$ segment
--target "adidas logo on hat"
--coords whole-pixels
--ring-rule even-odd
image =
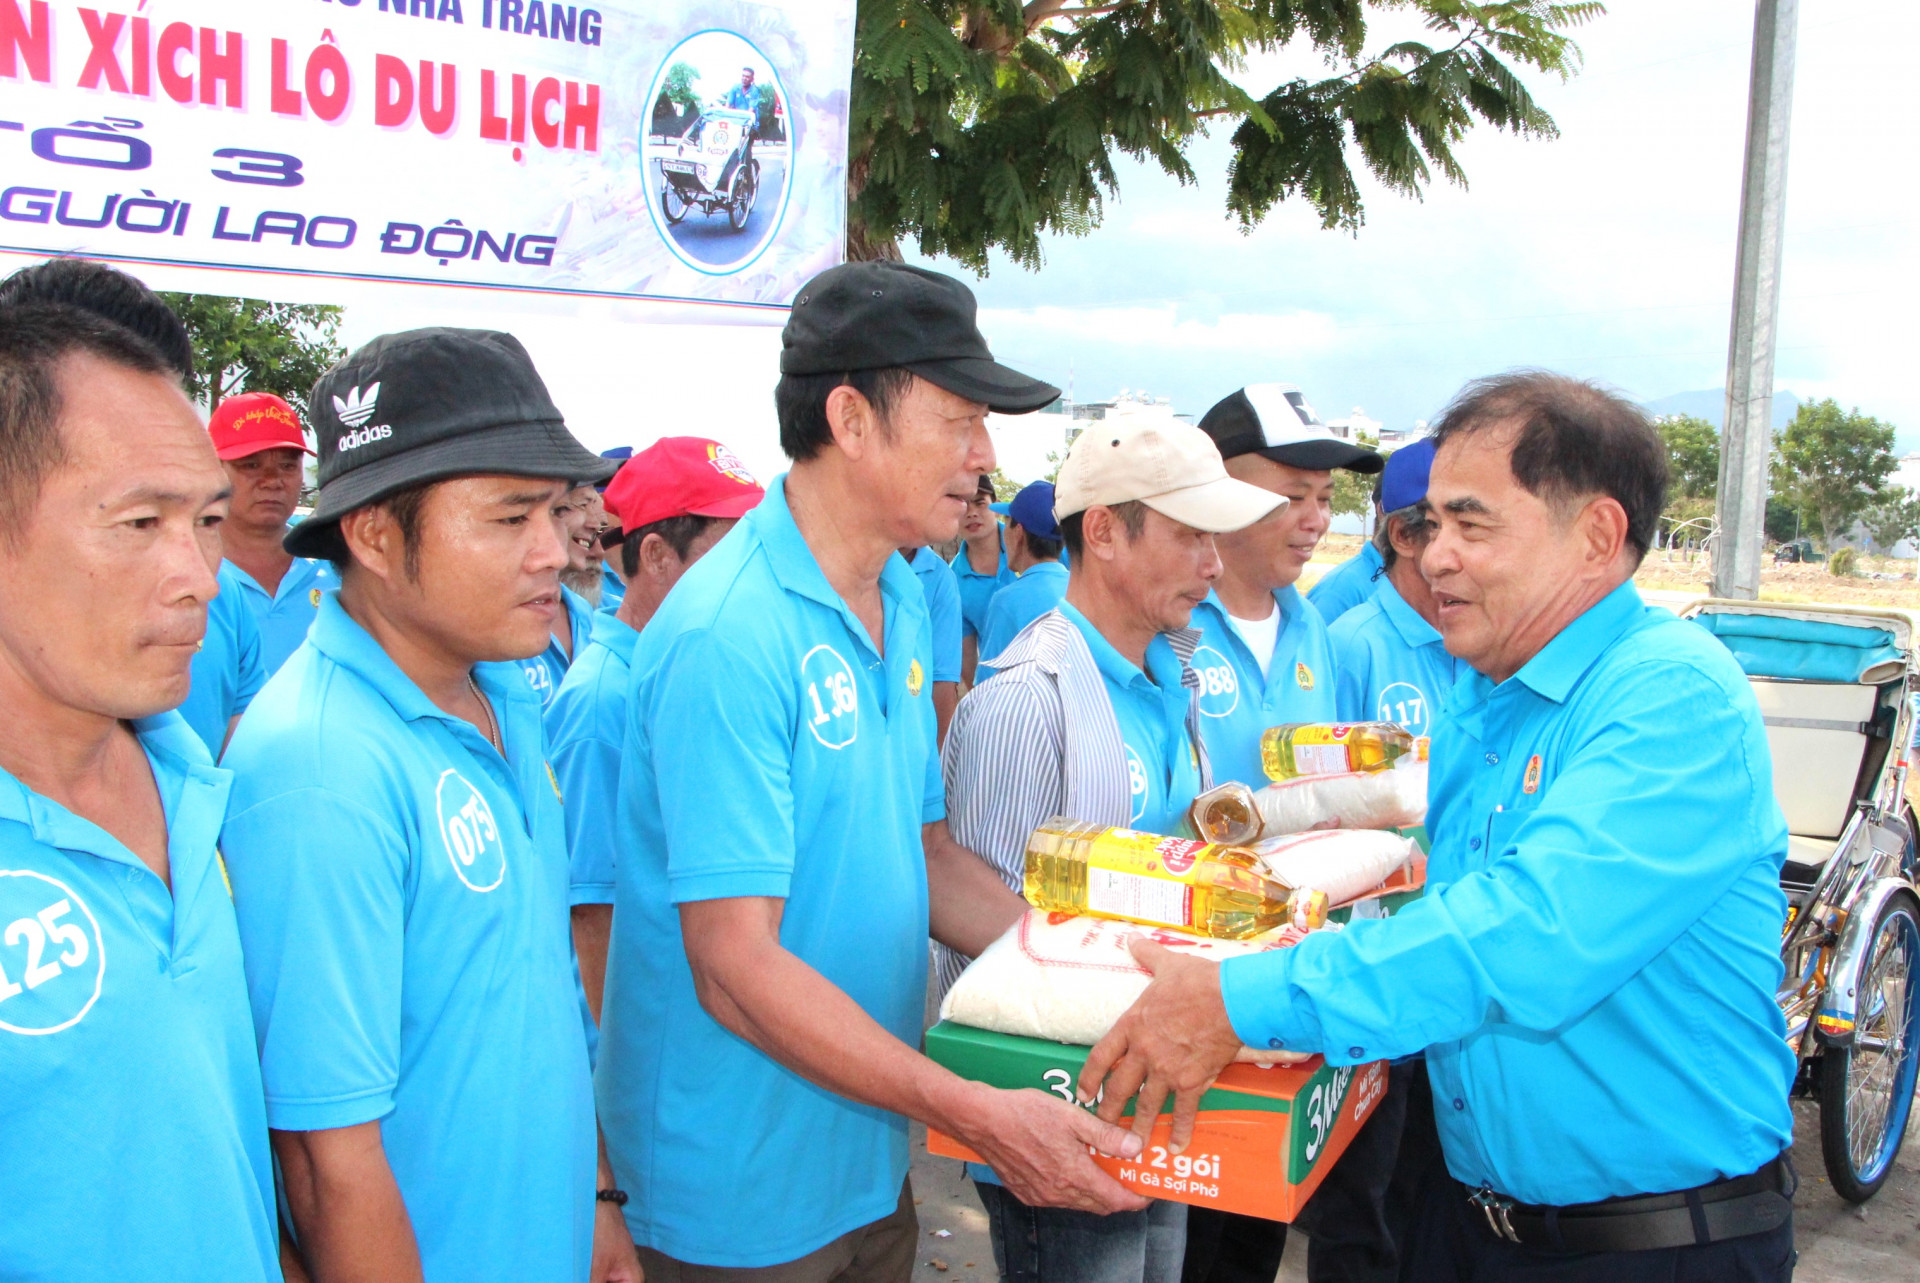
[[[364,388],[352,387],[344,399],[337,394],[331,399],[338,416],[349,428],[358,428],[366,424],[376,411],[380,382],[375,382]],[[351,448],[344,444],[346,438],[342,438],[342,449]]]

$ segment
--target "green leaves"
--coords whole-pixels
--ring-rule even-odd
[[[1249,229],[1284,199],[1307,199],[1328,228],[1357,230],[1365,218],[1353,158],[1392,190],[1418,197],[1433,180],[1467,181],[1453,149],[1477,122],[1527,137],[1552,137],[1556,127],[1520,79],[1525,68],[1563,77],[1578,67],[1578,50],[1566,32],[1604,12],[1599,3],[1471,3],[1466,0],[1120,0],[860,0],[852,97],[849,251],[856,256],[890,256],[904,237],[984,272],[992,249],[1037,268],[1047,232],[1083,233],[1099,224],[1106,198],[1117,194],[1117,156],[1149,160],[1183,183],[1195,180],[1186,145],[1217,116],[1235,122],[1227,208]],[[1329,76],[1288,80],[1257,99],[1227,77],[1254,53],[1270,53],[1302,43],[1330,67]],[[1403,41],[1366,56],[1367,13],[1386,9],[1418,13],[1432,41]]]
[[[194,370],[188,385],[189,394],[213,410],[225,397],[244,392],[269,392],[289,402],[305,423],[309,393],[321,374],[347,354],[335,337],[344,309],[329,305],[297,305],[202,294],[164,293],[160,296],[185,324],[194,346]]]
[[[1829,551],[1855,520],[1881,497],[1887,479],[1898,465],[1893,452],[1895,428],[1857,410],[1845,413],[1833,399],[1801,405],[1793,420],[1776,437],[1777,457],[1774,468],[1774,488],[1821,525],[1824,544]]]

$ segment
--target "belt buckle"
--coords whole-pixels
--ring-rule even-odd
[[[1510,1212],[1514,1205],[1512,1200],[1499,1195],[1485,1184],[1469,1196],[1470,1203],[1481,1210],[1491,1232],[1497,1237],[1509,1242],[1518,1244],[1520,1240],[1511,1222]]]

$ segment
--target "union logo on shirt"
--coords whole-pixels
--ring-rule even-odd
[[[924,672],[917,658],[911,661],[906,680],[907,691],[911,697],[919,697],[924,685]]]
[[[1527,764],[1523,782],[1523,792],[1530,795],[1537,792],[1541,781],[1542,769],[1542,759],[1540,755],[1536,754],[1531,756]]]
[[[321,603],[322,595],[322,590],[315,588],[310,590],[309,595],[309,599],[311,606],[317,609]]]
[[[1315,678],[1311,669],[1302,661],[1297,661],[1295,668],[1295,680],[1299,689],[1309,691],[1313,690],[1315,686]]]

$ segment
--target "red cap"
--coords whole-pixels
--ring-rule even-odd
[[[698,437],[665,437],[625,461],[605,490],[602,500],[612,522],[605,536],[610,543],[620,533],[680,515],[720,518],[741,518],[762,500],[765,492],[738,458],[720,442]]]
[[[306,445],[298,417],[284,400],[269,393],[246,393],[223,399],[211,416],[208,426],[218,457],[223,460],[234,460],[269,449],[290,448],[313,454]]]

